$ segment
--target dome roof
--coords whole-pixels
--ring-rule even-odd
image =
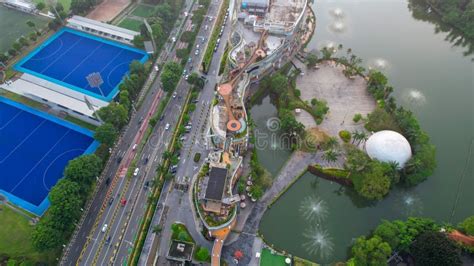
[[[405,164],[411,157],[412,153],[410,144],[404,136],[394,131],[388,130],[383,130],[376,133],[369,137],[366,143],[366,149],[367,153],[372,159],[376,159],[383,162],[398,162],[399,168],[403,168]]]

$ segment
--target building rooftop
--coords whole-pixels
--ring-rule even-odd
[[[227,172],[228,172],[226,168],[214,167],[212,167],[209,172],[209,178],[206,190],[205,197],[203,198],[210,200],[215,200],[219,201],[222,200],[226,182],[227,176]]]
[[[174,240],[172,240],[169,251],[168,252],[168,258],[173,260],[182,261],[191,261],[194,248],[194,244],[191,243]]]
[[[74,15],[72,18],[68,19],[68,23],[73,24],[80,25],[89,28],[94,29],[98,31],[105,32],[127,39],[133,39],[133,37],[140,34],[139,32],[134,31],[123,28],[94,20],[80,16]]]

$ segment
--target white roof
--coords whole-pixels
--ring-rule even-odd
[[[14,81],[11,85],[7,86],[2,86],[7,90],[23,95],[33,95],[39,98],[42,98],[54,103],[59,104],[68,108],[74,111],[79,112],[85,115],[89,116],[93,116],[93,111],[89,109],[85,102],[75,98],[39,85],[28,80],[21,78]],[[100,108],[97,105],[96,108]]]
[[[140,34],[139,32],[134,31],[123,28],[94,20],[80,16],[74,15],[72,18],[68,19],[68,23],[82,26],[96,30],[102,32],[104,32],[117,36],[127,39],[133,39],[133,37]]]
[[[411,147],[409,143],[405,137],[397,132],[389,130],[385,130],[374,133],[366,142],[366,149],[367,153],[371,158],[376,159],[383,162],[397,162],[400,168],[404,167],[406,162],[410,159],[412,154]]]
[[[30,9],[36,9],[35,5],[31,3],[26,2],[18,0],[5,0],[5,3],[7,3],[11,5],[16,5],[14,6],[22,7]]]

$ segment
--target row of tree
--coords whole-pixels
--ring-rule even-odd
[[[81,215],[81,210],[90,194],[96,179],[101,173],[103,166],[101,159],[95,155],[84,155],[69,162],[64,171],[64,176],[51,190],[48,197],[51,204],[48,210],[35,227],[32,237],[32,243],[36,250],[40,251],[57,250],[68,242]]]
[[[149,40],[153,39],[157,47],[157,51],[163,46],[166,41],[174,26],[176,21],[179,17],[180,11],[184,3],[184,0],[165,0],[156,5],[152,14],[147,20],[148,24],[150,25],[152,32],[152,37],[144,24],[140,25],[140,30],[141,34],[135,37],[133,41],[134,45],[138,47],[143,47],[143,43],[145,40]]]
[[[385,220],[377,227],[369,238],[361,237],[357,239],[351,250],[352,258],[348,261],[348,265],[386,265],[389,257],[394,250],[403,256],[411,256],[414,260],[416,265],[428,266],[435,265],[461,265],[460,254],[463,243],[456,243],[446,236],[450,231],[454,229],[451,225],[443,225],[435,223],[432,219],[411,217],[404,221],[400,220],[390,221]],[[474,215],[466,219],[458,225],[458,229],[463,230],[467,227],[474,228]],[[474,235],[473,231],[464,230],[469,234]],[[474,251],[466,249],[469,253]]]
[[[111,148],[117,138],[118,134],[128,122],[131,113],[130,110],[135,107],[133,104],[136,100],[146,80],[148,72],[143,64],[135,60],[130,65],[130,73],[119,86],[119,92],[118,101],[110,103],[108,106],[103,107],[96,111],[95,115],[104,122],[104,123],[95,130],[95,139]]]

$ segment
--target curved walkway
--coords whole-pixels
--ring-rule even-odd
[[[316,163],[320,164],[324,167],[333,167],[342,166],[342,159],[332,165],[328,165],[322,158],[323,152],[313,153],[307,153],[298,151],[293,153],[291,157],[283,167],[272,185],[258,202],[254,204],[253,208],[248,216],[243,228],[237,239],[233,239],[229,240],[228,245],[224,246],[222,257],[232,265],[233,255],[236,250],[239,250],[243,252],[244,256],[239,263],[239,265],[252,265],[256,262],[252,260],[255,256],[255,252],[260,252],[262,241],[257,235],[259,224],[268,206],[274,201],[275,197],[279,196],[288,186],[292,184],[294,180],[306,171],[308,165]]]

